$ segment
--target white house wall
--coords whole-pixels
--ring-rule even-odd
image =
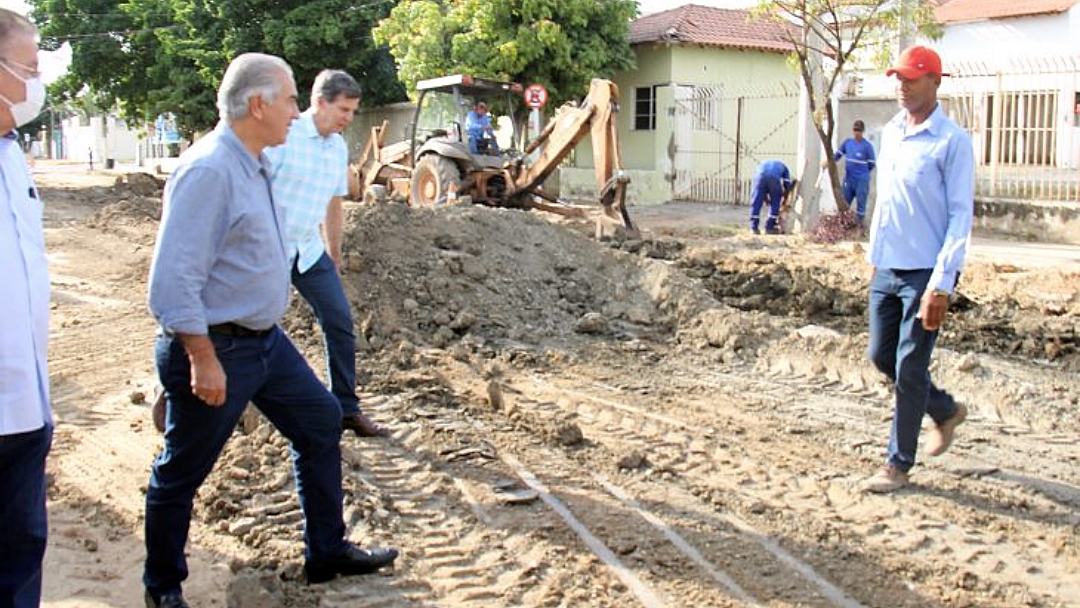
[[[95,116],[90,118],[87,125],[83,126],[77,117],[64,120],[62,126],[64,153],[64,159],[87,162],[92,151],[94,161],[104,163],[106,158],[121,162],[129,162],[135,159],[138,142],[137,133],[127,128],[123,121],[110,117]]]

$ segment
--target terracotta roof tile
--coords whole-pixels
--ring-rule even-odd
[[[1005,18],[1060,13],[1065,11],[1077,4],[1080,0],[950,0],[935,8],[935,15],[938,21],[945,23],[989,19]]]
[[[785,38],[783,25],[767,20],[751,19],[749,11],[719,8],[688,4],[677,8],[641,17],[631,23],[629,38],[631,44],[662,42],[677,44],[695,44],[720,47],[757,50],[772,52],[788,52],[793,48]]]

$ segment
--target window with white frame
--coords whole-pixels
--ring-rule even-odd
[[[639,87],[634,89],[635,93],[634,106],[634,130],[655,130],[656,126],[656,86],[649,87]]]

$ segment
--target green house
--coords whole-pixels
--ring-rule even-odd
[[[620,94],[618,126],[623,165],[632,180],[627,196],[634,205],[658,204],[671,200],[746,204],[754,170],[760,161],[777,157],[795,168],[798,117],[799,77],[786,60],[791,48],[783,24],[753,18],[748,10],[731,10],[691,4],[639,18],[631,24],[629,38],[636,57],[636,69],[615,75]],[[560,185],[563,196],[587,198],[594,195],[591,151],[587,142],[577,149],[575,166],[561,170]]]

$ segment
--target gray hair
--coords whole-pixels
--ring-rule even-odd
[[[217,103],[220,119],[230,122],[246,117],[249,110],[249,100],[258,95],[267,103],[272,103],[282,91],[281,82],[277,75],[283,71],[290,79],[294,76],[291,67],[280,57],[258,53],[246,53],[238,56],[229,64],[218,90]]]
[[[361,95],[361,88],[355,79],[345,71],[339,70],[324,69],[316,76],[312,88],[312,105],[319,98],[332,103],[341,95],[348,99],[359,99]]]
[[[11,39],[20,34],[27,35],[36,36],[37,32],[37,27],[24,16],[8,9],[0,8],[0,52],[6,52]]]

